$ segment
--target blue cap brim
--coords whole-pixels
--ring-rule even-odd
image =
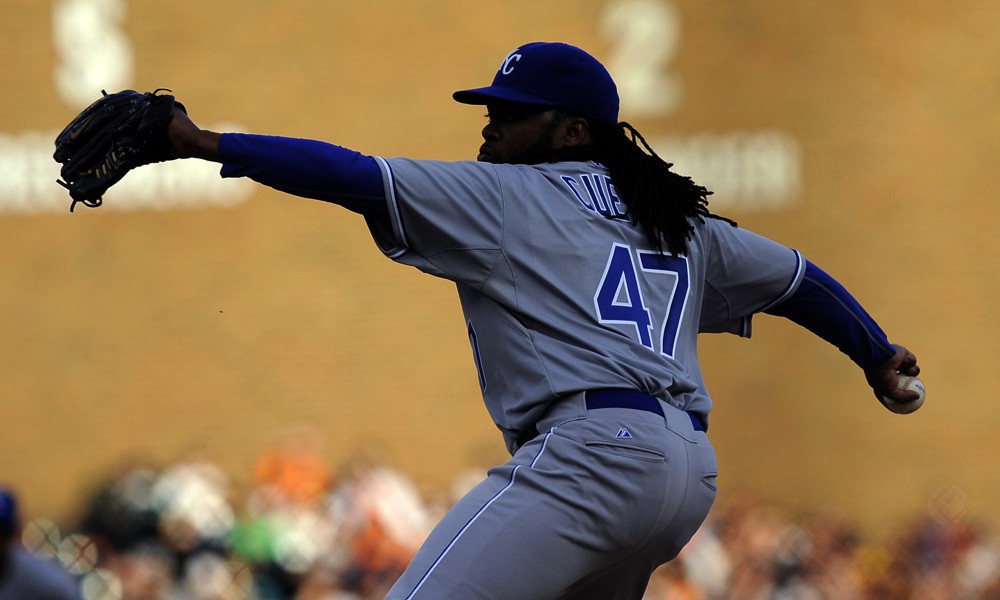
[[[558,106],[555,102],[509,88],[500,86],[490,86],[486,87],[453,92],[453,99],[460,103],[472,105],[485,105],[495,101],[503,101],[546,106]]]

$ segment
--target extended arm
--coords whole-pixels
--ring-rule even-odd
[[[260,183],[291,194],[335,203],[369,218],[380,219],[388,218],[381,173],[373,158],[343,147],[319,141],[285,137],[244,134],[222,134],[198,128],[183,111],[177,110],[168,129],[168,135],[175,158],[197,158],[222,163],[222,177],[248,177]]]
[[[915,356],[906,348],[889,342],[886,335],[872,318],[841,284],[814,264],[807,262],[805,275],[797,291],[786,300],[766,310],[768,314],[786,317],[836,346],[864,370],[868,382],[877,397],[886,396],[901,402],[917,399],[916,392],[897,391],[898,374],[918,375],[920,370]]]

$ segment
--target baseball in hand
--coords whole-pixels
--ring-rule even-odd
[[[898,389],[916,391],[919,395],[918,399],[911,402],[898,402],[883,396],[881,399],[883,404],[891,411],[898,414],[909,414],[919,409],[923,404],[925,397],[925,387],[923,382],[918,377],[905,375],[899,375],[899,380]]]

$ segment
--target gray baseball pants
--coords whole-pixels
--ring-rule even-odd
[[[442,519],[388,595],[386,600],[640,600],[654,569],[676,557],[707,516],[716,494],[717,457],[705,433],[696,431],[688,414],[660,401],[664,416],[641,410],[622,408],[586,409],[583,393],[562,399],[537,425],[541,434],[517,450],[510,461],[489,471],[486,479],[466,495]]]

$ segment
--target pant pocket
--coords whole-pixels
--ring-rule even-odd
[[[600,452],[612,455],[623,457],[633,458],[646,461],[661,463],[665,461],[665,455],[661,450],[654,448],[637,444],[617,442],[611,442],[603,441],[596,441],[586,442],[586,446],[591,449]]]

